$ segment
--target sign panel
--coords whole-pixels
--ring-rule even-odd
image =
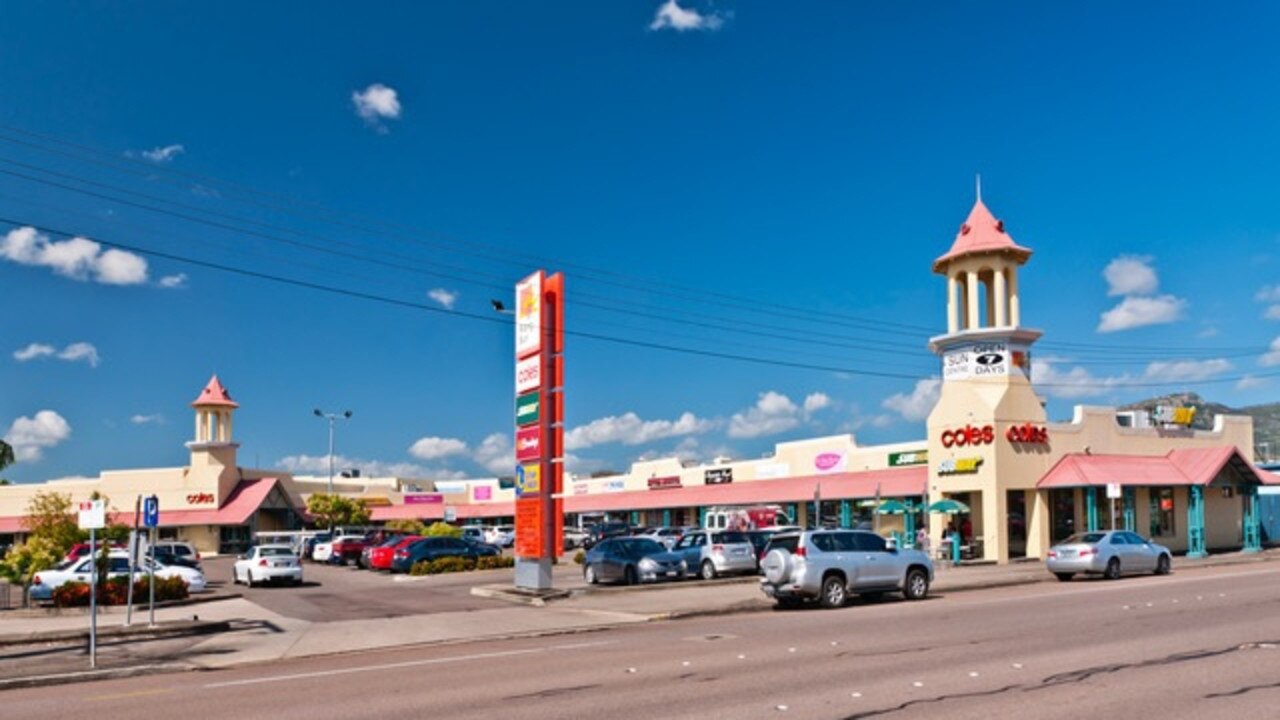
[[[486,485],[472,485],[472,496],[474,501],[488,501],[492,500],[492,486]]]
[[[427,494],[406,494],[403,499],[405,504],[439,504],[443,503],[443,495],[436,493],[431,493]]]
[[[542,299],[543,271],[538,271],[516,284],[516,295],[515,350],[517,358],[525,358],[540,351],[542,343]]]
[[[1109,499],[1118,499],[1122,497],[1122,488],[1120,483],[1107,483],[1106,496]]]
[[[927,464],[927,450],[919,450],[917,451],[890,453],[888,456],[888,463],[889,467],[897,467],[923,464]]]
[[[536,497],[516,499],[515,546],[515,554],[520,557],[537,558],[543,555],[545,519],[542,502],[542,498]]]
[[[820,473],[828,473],[844,471],[847,467],[848,458],[846,453],[840,452],[826,452],[816,455],[814,461],[814,469]]]
[[[732,473],[732,468],[715,468],[704,471],[704,483],[710,485],[732,483],[733,478]]]
[[[979,457],[969,457],[943,460],[938,467],[937,474],[942,475],[965,474],[974,474],[978,472],[979,468],[983,462],[983,458]]]
[[[610,480],[603,486],[603,491],[608,492],[620,492],[626,490],[626,485],[624,480]]]
[[[761,463],[756,466],[756,475],[757,479],[771,479],[788,477],[791,473],[789,464],[785,463]]]
[[[444,509],[444,522],[456,522],[457,518],[457,511],[455,506],[446,506]]]
[[[943,381],[960,380],[983,377],[997,377],[1009,375],[1011,366],[1018,371],[1029,376],[1030,357],[1029,352],[1025,347],[1010,348],[1008,344],[1001,342],[979,342],[956,347],[943,354]]]
[[[541,466],[536,464],[520,465],[516,467],[516,486],[515,488],[517,497],[523,497],[527,495],[538,495],[541,491]]]
[[[652,477],[648,479],[648,489],[653,490],[678,488],[682,486],[681,478],[678,476],[664,476],[662,477]]]
[[[534,356],[523,360],[519,360],[516,364],[515,386],[517,395],[541,388],[542,382],[542,357]]]
[[[159,514],[159,507],[158,498],[153,495],[144,499],[143,504],[143,514],[142,523],[144,527],[150,528],[154,528],[158,526]]]
[[[540,459],[543,447],[541,430],[541,426],[534,426],[516,430],[515,443],[516,462],[534,461]]]
[[[105,504],[103,500],[93,500],[89,501],[80,502],[78,508],[78,524],[79,528],[84,530],[95,529],[103,529],[105,526]]]
[[[516,400],[516,424],[519,426],[525,426],[538,422],[540,415],[540,393],[535,391],[524,395],[518,396]]]

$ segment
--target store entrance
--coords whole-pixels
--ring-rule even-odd
[[[1011,559],[1026,557],[1027,533],[1026,492],[1022,490],[1008,490],[1006,498],[1006,514],[1007,522],[1006,535],[1008,539],[1008,554]]]
[[[1050,500],[1052,524],[1051,541],[1055,543],[1062,541],[1075,532],[1075,488],[1050,490]]]

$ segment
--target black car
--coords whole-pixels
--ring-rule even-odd
[[[189,556],[179,555],[167,548],[155,547],[154,556],[156,562],[162,565],[171,566],[181,566],[200,571],[203,571],[199,561]]]
[[[590,528],[587,538],[584,540],[583,547],[589,550],[597,544],[604,540],[609,538],[627,536],[632,534],[632,529],[627,523],[617,522],[608,522],[598,524]]]
[[[477,558],[483,556],[493,556],[501,553],[495,546],[469,542],[460,538],[444,537],[426,537],[396,551],[393,557],[391,567],[392,572],[408,572],[416,562],[434,560],[445,557]]]

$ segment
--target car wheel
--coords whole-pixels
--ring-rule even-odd
[[[716,578],[717,574],[714,564],[709,560],[705,560],[700,567],[700,574],[703,580],[711,580]]]
[[[1163,553],[1158,560],[1155,572],[1158,575],[1168,575],[1171,571],[1171,561],[1169,555]]]
[[[254,588],[255,584],[252,573],[252,570],[246,570],[246,581],[245,583],[248,588]]]
[[[908,571],[904,583],[903,595],[906,600],[922,600],[927,596],[929,584],[927,574],[922,570],[917,567]]]
[[[590,585],[598,584],[598,579],[595,570],[590,564],[584,567],[584,581]]]
[[[1111,558],[1107,565],[1104,573],[1104,577],[1109,580],[1118,579],[1121,575],[1121,566],[1119,558]]]
[[[843,579],[836,575],[831,575],[824,579],[820,599],[820,604],[825,608],[832,609],[844,606],[847,599],[847,591]]]
[[[624,583],[627,585],[634,585],[639,582],[637,570],[634,566],[627,566],[624,571]]]
[[[1056,577],[1059,581],[1066,582],[1072,580],[1074,573],[1066,572],[1058,572],[1054,573]]]

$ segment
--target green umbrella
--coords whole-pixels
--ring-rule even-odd
[[[953,514],[970,512],[970,508],[962,502],[948,498],[931,503],[928,507],[928,511],[932,513]]]
[[[894,499],[890,499],[880,503],[879,507],[874,511],[878,514],[904,514],[908,511],[908,507],[901,501]]]

